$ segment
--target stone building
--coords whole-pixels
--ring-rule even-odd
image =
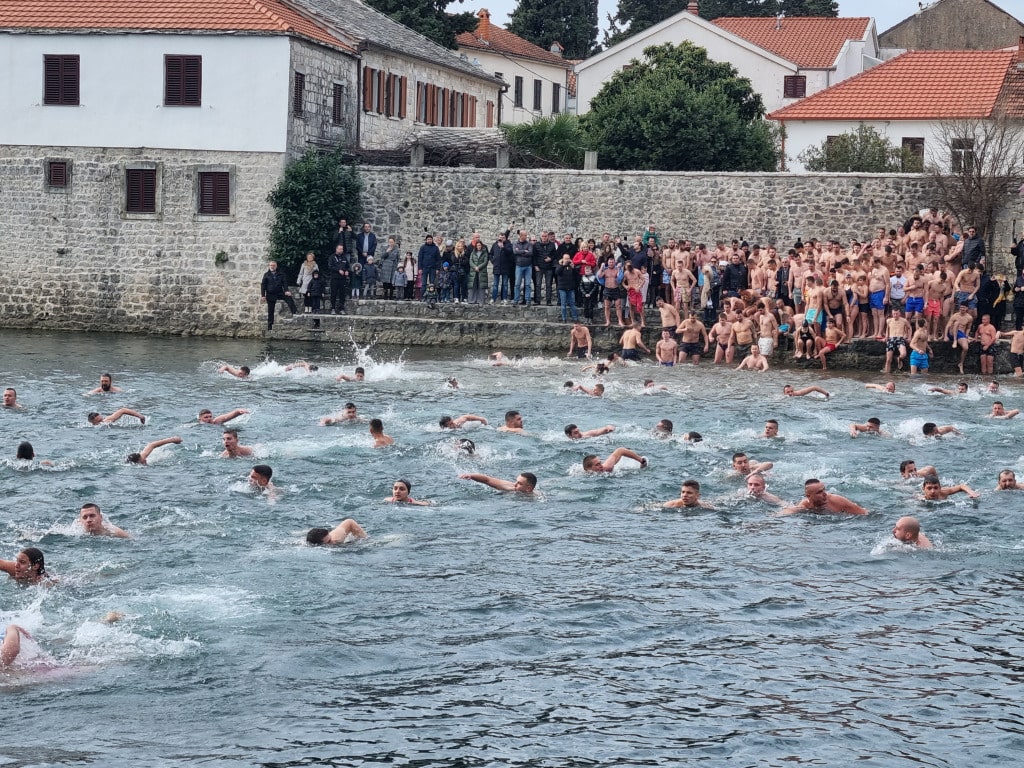
[[[988,50],[1016,46],[1020,36],[1024,35],[1024,23],[989,0],[937,0],[931,3],[922,3],[919,11],[878,35],[882,58],[888,59],[907,50]],[[1011,0],[1005,4],[1020,10],[1021,6]]]

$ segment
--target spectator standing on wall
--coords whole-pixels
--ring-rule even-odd
[[[556,266],[562,261],[557,254],[559,248],[553,232],[542,232],[539,241],[534,245],[535,262],[539,268],[535,273],[534,294],[534,303],[539,305],[541,298],[541,288],[544,287],[546,304],[551,306],[553,298],[553,289]]]
[[[420,246],[416,259],[416,262],[423,274],[424,288],[429,284],[436,285],[437,271],[441,263],[441,253],[438,247],[434,243],[434,239],[432,235],[426,234],[424,244]]]
[[[527,230],[520,230],[518,239],[512,246],[515,261],[514,284],[514,292],[513,301],[517,304],[525,306],[530,303],[533,282],[534,260],[533,247],[529,240]]]
[[[364,266],[367,262],[368,257],[375,257],[378,243],[376,234],[372,230],[372,226],[369,222],[365,222],[360,233],[356,237],[355,245],[359,260]]]
[[[379,274],[383,289],[383,299],[389,299],[396,298],[395,293],[394,276],[401,260],[401,251],[394,237],[389,237],[382,257],[379,266]]]
[[[305,260],[300,265],[296,281],[299,295],[303,297],[306,310],[308,312],[310,307],[309,303],[305,301],[307,294],[308,286],[314,271],[318,269],[314,253],[310,252],[306,254]]]
[[[491,264],[494,272],[492,290],[492,304],[500,301],[505,302],[511,298],[511,294],[509,278],[509,265],[514,270],[515,261],[511,246],[507,241],[507,232],[499,234],[495,243],[491,246],[490,257]]]
[[[268,270],[264,275],[261,282],[261,300],[267,304],[268,315],[267,320],[267,330],[273,329],[276,303],[281,300],[286,302],[292,315],[296,314],[297,309],[291,293],[288,289],[287,277],[278,268],[277,261],[271,261],[268,266]]]
[[[490,257],[487,248],[482,241],[477,238],[472,242],[469,257],[468,299],[471,304],[479,305],[485,303],[488,287],[488,268]]]
[[[335,253],[331,255],[328,265],[330,276],[331,306],[333,314],[345,314],[345,307],[346,297],[349,287],[350,264],[344,246],[339,242],[335,249]]]
[[[339,219],[339,225],[332,241],[333,245],[342,245],[346,254],[351,258],[355,258],[357,250],[355,234],[345,218]]]

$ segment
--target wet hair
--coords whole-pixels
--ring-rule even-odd
[[[101,416],[98,412],[89,412],[87,415],[87,419],[90,423],[94,421],[94,419],[95,419]]]
[[[355,409],[356,405],[352,402],[347,402],[343,405],[345,409]]]
[[[698,481],[692,479],[688,479],[682,483],[682,487],[687,488],[691,488],[695,490],[699,493],[700,491],[700,485]]]
[[[201,410],[200,410],[198,415],[200,418],[203,416],[208,414],[212,416],[212,411],[209,409],[203,409]]]
[[[940,485],[940,481],[937,475],[929,474],[924,477],[922,485],[929,485],[933,484],[936,485]]]
[[[775,419],[768,419],[765,424],[773,424],[777,426],[779,425],[779,422]]]
[[[27,547],[20,552],[26,555],[32,567],[38,566],[36,573],[40,576],[46,576],[44,553],[36,547]]]
[[[444,429],[452,428],[454,424],[454,420],[451,416],[442,416],[439,420],[439,426]]]
[[[354,371],[355,374],[364,374],[365,376],[365,371],[363,367],[356,367]]]
[[[100,378],[107,378],[111,380],[112,383],[112,375],[109,373],[101,373]]]
[[[135,464],[142,464],[142,457],[141,453],[137,452],[133,452],[126,457],[126,463]]]
[[[734,453],[732,457],[732,461],[734,462],[738,459],[742,458],[746,458],[746,454],[742,452],[737,452],[739,453]]]
[[[383,423],[381,419],[377,418],[372,418],[369,423],[370,430],[372,431],[383,432]]]
[[[596,367],[596,372],[599,374],[607,373],[610,369],[609,366],[603,363],[598,363]]]
[[[467,438],[461,438],[458,443],[459,449],[465,452],[470,455],[475,455],[475,443],[471,439]]]
[[[575,424],[569,424],[564,427],[564,432],[567,436],[571,436],[571,433],[579,427]]]
[[[505,421],[507,422],[513,419],[517,416],[521,415],[519,411],[515,410],[510,410],[505,413]]]
[[[537,478],[535,474],[528,472],[521,472],[520,474],[527,482],[531,489],[535,488],[537,483]]]
[[[571,388],[574,386],[574,382],[570,380],[567,380],[563,385],[564,388]]]
[[[937,430],[937,424],[932,422],[927,422],[922,426],[922,430],[923,434],[927,436],[935,434]]]
[[[598,459],[597,455],[593,454],[589,454],[584,456],[582,462],[584,469],[586,469],[589,463],[593,460]]]
[[[238,432],[237,430],[233,428],[228,428],[230,429],[225,429],[223,433],[225,435],[229,434],[234,436],[237,440],[238,436]]]
[[[313,528],[307,533],[306,540],[307,544],[315,546],[323,544],[331,532],[325,528]]]
[[[265,478],[269,481],[272,478],[273,472],[272,468],[268,465],[260,464],[262,465],[256,465],[252,467],[252,471]]]
[[[403,478],[400,478],[394,481],[396,483],[401,483],[405,485],[407,492],[411,492],[411,487],[412,489],[411,483],[407,480]]]
[[[899,468],[901,473],[905,472],[908,466],[917,464],[914,460],[905,460],[900,463]]]
[[[700,433],[693,431],[691,431],[684,434],[684,439],[690,442],[700,442],[704,439]]]
[[[823,482],[816,478],[810,478],[805,481],[805,488],[810,485],[813,484],[819,483]]]
[[[308,367],[309,372],[318,371],[320,367],[314,364],[310,364]]]
[[[80,509],[94,509],[98,512],[100,512],[100,508],[96,503],[89,502],[82,505]]]
[[[31,460],[35,458],[35,453],[33,447],[30,442],[24,441],[18,444],[16,452],[16,459]]]
[[[660,430],[667,433],[671,433],[673,430],[673,422],[668,419],[663,419],[658,422],[657,427]]]
[[[251,373],[249,366],[240,366],[240,370],[243,374],[248,375]]]
[[[876,417],[872,417],[867,420],[867,423],[871,424],[875,426],[880,426],[881,424],[881,420]]]

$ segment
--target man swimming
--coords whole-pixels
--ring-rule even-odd
[[[322,417],[319,422],[320,426],[328,426],[347,423],[352,424],[362,421],[357,414],[357,409],[355,404],[351,402],[346,402],[340,415],[336,414],[330,416]]]
[[[199,422],[203,424],[211,424],[220,425],[251,412],[246,409],[238,408],[226,413],[216,416],[215,417],[210,409],[203,409],[199,412],[198,417]]]
[[[485,426],[488,424],[487,420],[483,417],[472,414],[465,414],[455,418],[448,416],[442,416],[439,421],[439,426],[443,429],[460,429],[466,424],[472,422],[479,423]]]
[[[972,499],[977,499],[981,495],[965,484],[959,484],[955,486],[942,487],[938,477],[934,475],[930,475],[923,478],[922,489],[922,497],[926,500],[932,501],[941,500],[945,500],[951,495],[962,492]]]
[[[1012,470],[1006,469],[999,472],[996,490],[1024,490],[1024,487],[1020,486],[1016,479],[1015,474]]]
[[[222,435],[222,442],[225,450],[220,454],[220,458],[230,458],[247,457],[253,455],[253,448],[239,444],[238,433],[235,429],[227,429]]]
[[[788,515],[802,513],[867,515],[868,511],[854,502],[840,495],[827,492],[825,484],[816,478],[805,480],[804,492],[805,498],[795,505],[782,510],[781,515]]]
[[[374,441],[374,448],[386,447],[394,444],[394,439],[384,433],[382,420],[378,418],[374,418],[369,421],[369,432]]]
[[[713,509],[713,507],[700,499],[700,484],[697,480],[688,479],[682,483],[679,498],[665,502],[662,506],[664,508]]]
[[[332,530],[324,528],[313,528],[307,534],[306,538],[307,544],[314,546],[322,546],[341,545],[352,539],[367,539],[366,531],[353,519],[349,518],[344,520]]]
[[[78,519],[86,534],[94,536],[108,536],[120,538],[131,538],[127,532],[105,519],[97,505],[93,503],[87,503],[81,507]]]
[[[749,475],[746,479],[746,495],[750,498],[781,506],[786,506],[786,504],[782,499],[766,490],[767,486],[766,481],[763,475],[755,472]]]
[[[3,408],[20,409],[24,407],[17,402],[17,394],[15,388],[9,387],[3,391]]]
[[[504,424],[496,430],[500,432],[507,432],[519,434],[526,434],[523,424],[523,418],[519,411],[513,410],[505,412]]]
[[[647,459],[634,451],[623,447],[618,447],[605,459],[601,459],[595,455],[588,455],[583,458],[583,470],[589,473],[611,473],[622,458],[629,458],[639,463],[642,469],[648,466]]]
[[[99,386],[84,394],[89,395],[104,393],[117,393],[122,392],[121,388],[112,385],[112,375],[108,373],[104,373],[100,375]]]
[[[87,413],[87,419],[90,424],[95,426],[111,424],[126,416],[130,416],[139,419],[144,426],[147,417],[134,410],[126,408],[120,408],[110,415],[105,417],[96,412]]]
[[[899,518],[892,532],[894,537],[898,540],[904,543],[911,544],[923,549],[931,549],[933,545],[926,535],[920,529],[920,524],[916,517],[906,516]]]
[[[564,434],[572,440],[588,439],[611,433],[615,431],[615,427],[611,425],[606,425],[602,427],[584,431],[581,431],[576,424],[569,424],[564,429]]]
[[[800,389],[795,389],[789,384],[783,386],[783,394],[788,397],[805,396],[814,393],[823,395],[826,399],[830,399],[830,393],[819,386],[811,386]]]
[[[1000,401],[994,401],[991,407],[991,411],[986,418],[1001,419],[1011,419],[1019,415],[1020,411],[1017,409],[1013,409],[1009,411],[1005,410],[1003,403]]]
[[[349,376],[345,374],[341,374],[336,377],[335,381],[356,382],[360,382],[365,380],[365,369],[362,367],[356,367],[353,376]]]
[[[148,458],[155,449],[162,446],[170,444],[180,444],[182,441],[181,437],[175,436],[150,442],[139,453],[131,453],[127,458],[127,463],[146,465]]]
[[[218,369],[218,373],[226,373],[238,378],[245,378],[249,377],[251,372],[249,367],[244,365],[237,368],[228,365],[224,365]]]
[[[478,473],[466,473],[458,475],[459,479],[470,480],[483,484],[500,491],[516,493],[526,495],[534,495],[537,482],[536,475],[528,472],[521,472],[514,482]]]

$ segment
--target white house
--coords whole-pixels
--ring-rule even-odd
[[[566,111],[568,78],[573,65],[561,57],[558,43],[551,52],[533,44],[501,27],[491,24],[489,10],[481,9],[477,14],[479,21],[475,31],[460,34],[457,38],[457,49],[485,70],[504,80],[506,86],[499,102],[497,123],[528,123],[539,117],[548,117]]]
[[[799,156],[804,150],[827,142],[829,138],[854,130],[861,124],[872,127],[896,146],[902,146],[923,159],[926,165],[957,169],[973,151],[972,138],[949,136],[949,126],[956,121],[988,119],[1001,107],[1018,118],[1024,118],[1024,41],[1023,37],[1019,48],[993,51],[914,51],[905,53],[857,76],[768,115],[784,127],[786,167],[794,171],[805,170]]]
[[[879,63],[874,20],[867,17],[850,18],[806,17],[781,18],[724,17],[709,22],[697,15],[697,3],[692,1],[687,9],[576,65],[579,112],[583,114],[605,82],[635,59],[642,60],[644,48],[667,43],[676,44],[686,40],[706,49],[711,60],[733,64],[740,76],[748,78],[769,112],[841,81]]]

